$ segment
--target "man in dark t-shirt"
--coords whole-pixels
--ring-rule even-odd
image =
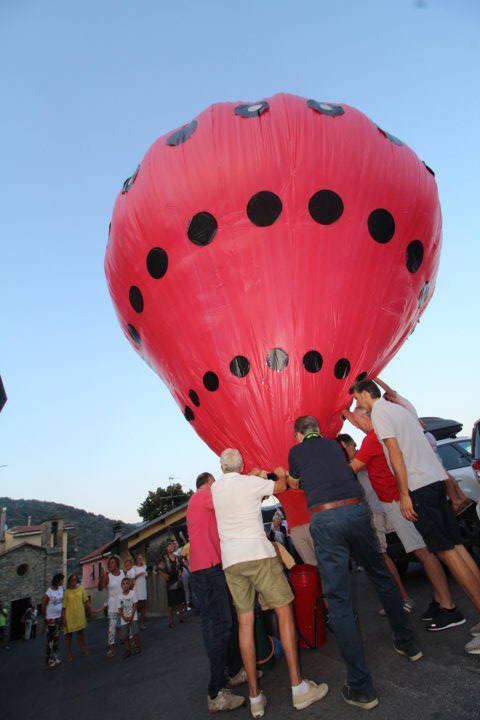
[[[408,619],[403,610],[401,597],[381,558],[370,521],[370,514],[360,486],[341,448],[336,441],[321,437],[317,420],[311,416],[303,416],[296,420],[294,428],[297,445],[291,448],[289,455],[289,486],[294,487],[303,486],[311,516],[310,527],[325,594],[328,600],[329,620],[347,668],[347,683],[342,691],[343,699],[349,704],[369,710],[379,704],[366,663],[360,633],[354,618],[349,560],[351,555],[362,565],[381,600],[394,634],[394,649],[413,661],[421,658],[422,654],[414,642],[414,634]]]

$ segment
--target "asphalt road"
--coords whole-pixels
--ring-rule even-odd
[[[14,642],[10,651],[0,651],[1,702],[0,717],[4,720],[188,720],[207,716],[206,693],[208,670],[201,640],[199,618],[191,617],[186,624],[169,629],[165,618],[149,618],[147,630],[142,633],[143,653],[123,661],[121,649],[112,659],[105,657],[106,620],[91,621],[87,630],[87,644],[92,654],[84,659],[74,644],[74,662],[63,664],[54,670],[47,670],[44,665],[44,636],[27,643]],[[379,604],[363,573],[356,573],[357,592],[367,656],[381,704],[371,713],[375,720],[480,720],[480,656],[467,656],[462,647],[471,638],[467,629],[478,620],[470,604],[458,589],[454,588],[455,599],[467,618],[467,624],[441,633],[427,633],[418,617],[429,601],[428,584],[416,566],[406,576],[407,589],[418,605],[411,617],[425,658],[414,664],[393,651],[387,621],[378,615]],[[339,694],[344,680],[344,666],[339,656],[333,636],[329,633],[326,645],[317,650],[301,650],[301,659],[304,676],[317,681],[327,681],[331,691],[323,701],[301,712],[305,720],[319,717],[323,720],[348,720],[366,716],[364,711],[346,705]],[[293,715],[285,661],[281,660],[265,675],[262,684],[268,699],[266,717],[283,720]],[[250,717],[247,707],[228,714],[231,720],[245,720]],[[247,697],[246,687],[239,690]]]

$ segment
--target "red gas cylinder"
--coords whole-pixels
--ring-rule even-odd
[[[300,645],[305,648],[317,648],[326,642],[324,622],[324,606],[322,596],[322,589],[318,570],[315,566],[307,564],[294,565],[290,572],[290,580],[295,597],[293,605]]]

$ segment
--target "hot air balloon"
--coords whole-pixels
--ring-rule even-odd
[[[108,285],[122,329],[133,347],[167,384],[186,419],[216,454],[233,445],[241,451],[248,466],[286,464],[296,416],[310,414],[318,418],[323,435],[334,436],[342,425],[341,411],[348,403],[348,389],[359,375],[375,376],[388,363],[414,329],[434,290],[441,242],[441,215],[434,173],[406,145],[353,107],[282,94],[255,103],[215,103],[187,124],[153,142],[134,174],[126,180],[114,206],[105,263]]]

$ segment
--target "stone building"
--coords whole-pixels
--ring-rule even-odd
[[[39,525],[27,525],[5,529],[5,508],[0,517],[0,601],[8,608],[7,627],[7,636],[11,640],[18,639],[22,633],[22,624],[21,619],[28,605],[38,608],[54,574],[60,572],[67,575],[67,547],[68,531],[74,527],[66,526],[63,519],[57,518],[45,521]]]

